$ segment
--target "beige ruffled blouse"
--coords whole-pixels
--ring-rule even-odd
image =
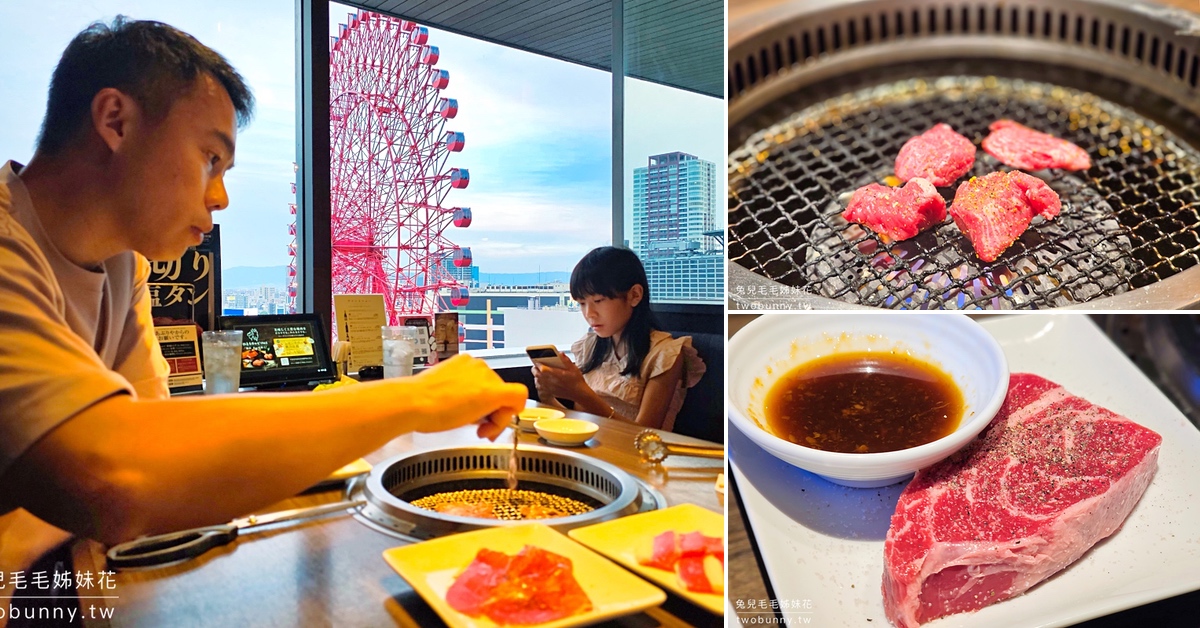
[[[591,388],[621,416],[637,417],[646,383],[652,378],[670,370],[680,358],[684,359],[683,377],[673,396],[661,430],[671,431],[688,389],[694,387],[706,370],[706,366],[692,346],[691,337],[674,338],[667,332],[653,330],[651,334],[651,347],[642,364],[641,372],[637,377],[621,375],[625,359],[617,360],[611,351],[603,363],[594,370],[584,375],[584,379]],[[586,336],[575,342],[571,348],[576,364],[582,365],[594,346],[596,338],[594,333],[589,332]]]

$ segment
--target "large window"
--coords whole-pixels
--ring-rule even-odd
[[[646,268],[654,303],[722,303],[724,298],[723,214],[720,210],[724,185],[724,142],[725,104],[721,95],[722,17],[721,4],[686,0],[623,0],[624,81],[622,88],[624,104],[623,163],[624,187],[623,233],[626,243],[638,254]]]
[[[222,306],[252,313],[273,313],[285,307],[290,223],[295,154],[295,0],[260,0],[251,12],[239,0],[207,0],[203,2],[162,2],[158,0],[117,0],[82,3],[62,2],[40,3],[7,2],[0,4],[0,57],[10,60],[0,66],[0,111],[5,111],[5,123],[0,126],[0,159],[26,163],[32,155],[44,112],[49,79],[64,48],[75,35],[94,21],[110,21],[117,15],[161,21],[181,29],[225,56],[247,81],[257,98],[256,118],[237,137],[236,166],[226,177],[230,207],[213,215],[220,228],[223,291]]]
[[[411,298],[413,286],[431,286],[451,279],[465,288],[466,302],[457,306],[468,350],[544,344],[568,345],[588,329],[571,300],[566,282],[574,265],[588,250],[611,242],[611,79],[606,72],[429,27],[419,36],[398,19],[382,23],[349,6],[330,4],[330,33],[334,48],[331,92],[333,232],[333,291],[390,291],[387,301],[413,309],[431,305]],[[431,87],[426,75],[435,69],[447,73],[444,85]],[[376,63],[397,69],[394,78],[372,75]],[[470,208],[469,227],[453,220],[455,209]],[[470,251],[470,265],[455,266],[455,251]],[[450,179],[468,172],[468,186],[455,188]],[[452,290],[442,289],[439,298],[448,306]],[[437,60],[427,65],[421,61],[436,48]],[[406,103],[407,112],[391,110],[392,103]],[[443,107],[456,106],[452,116],[443,115]],[[374,274],[383,277],[383,283],[367,281]],[[455,144],[453,133],[461,133],[461,146]]]
[[[719,95],[722,76],[721,3],[708,0],[629,0],[604,12],[555,8],[567,16],[533,34],[579,33],[571,37],[530,42],[505,36],[547,10],[513,18],[523,5],[488,7],[499,30],[476,29],[475,38],[457,34],[472,15],[444,4],[363,2],[396,11],[431,11],[447,19],[447,29],[424,24],[429,67],[444,71],[435,96],[457,105],[433,125],[419,122],[405,141],[443,146],[438,163],[396,169],[381,162],[398,156],[368,134],[378,119],[364,118],[348,133],[351,110],[323,100],[325,57],[321,32],[327,17],[331,50],[361,12],[357,7],[311,0],[262,0],[249,9],[239,0],[165,3],[151,0],[101,0],[90,3],[6,3],[0,6],[0,54],[19,61],[0,67],[0,103],[7,121],[0,129],[0,158],[28,161],[42,116],[48,79],[66,42],[87,24],[119,15],[164,21],[187,31],[228,58],[253,87],[258,105],[255,121],[238,136],[237,167],[227,175],[231,206],[215,216],[221,227],[223,293],[219,310],[270,313],[286,309],[289,280],[299,285],[297,307],[327,314],[329,292],[382,291],[349,289],[340,274],[338,246],[374,244],[361,232],[347,236],[348,219],[322,199],[363,191],[372,176],[396,174],[388,202],[419,205],[448,220],[404,220],[394,239],[411,245],[415,228],[427,244],[421,262],[375,259],[395,276],[419,270],[407,293],[440,281],[465,288],[460,294],[439,291],[442,301],[458,301],[469,349],[515,347],[535,343],[568,344],[587,329],[565,287],[571,267],[591,248],[616,242],[638,249],[650,272],[653,299],[659,302],[720,302],[723,265],[719,263],[723,217],[717,210],[722,180],[724,107]],[[414,182],[428,174],[453,183],[443,193],[413,197]],[[613,55],[622,96],[616,99],[607,35],[623,37],[625,54]],[[324,134],[324,121],[314,124],[312,111],[329,112],[331,137],[328,145],[311,139]],[[288,277],[294,252],[301,277]],[[425,110],[447,113],[436,101]],[[319,223],[333,227],[328,239]],[[333,240],[332,255],[321,244]]]
[[[625,78],[624,92],[626,108],[624,142],[625,199],[624,212],[626,242],[644,262],[654,302],[722,302],[724,297],[722,237],[725,217],[718,211],[722,198],[719,191],[724,189],[723,138],[717,130],[724,124],[725,107],[722,100],[638,79]]]

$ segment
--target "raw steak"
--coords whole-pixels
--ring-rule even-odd
[[[1038,170],[1048,168],[1056,168],[1070,170],[1085,170],[1091,167],[1090,158],[1085,150],[1070,142],[1026,127],[1012,120],[1002,119],[991,124],[989,128],[992,132],[982,142],[983,149],[1006,165],[1024,170]]]
[[[1043,181],[1020,171],[993,173],[966,181],[959,186],[949,213],[958,227],[971,241],[979,258],[985,262],[993,262],[1027,229],[1036,214],[1052,220],[1061,211],[1061,203],[1057,194]]]
[[[573,576],[573,566],[569,558],[527,544],[520,552],[513,556],[484,548],[479,550],[475,558],[455,580],[446,593],[446,601],[454,609],[472,617],[484,616],[499,625],[519,624],[524,625],[548,622],[591,610],[591,601]]]
[[[901,181],[908,181],[916,177],[927,179],[935,186],[949,186],[968,171],[974,163],[975,145],[967,138],[954,131],[950,126],[944,123],[939,123],[929,130],[908,140],[900,149],[895,165],[895,174]]]
[[[856,190],[842,216],[848,221],[863,224],[879,234],[896,241],[912,238],[922,231],[944,220],[946,216],[945,201],[931,183],[922,178],[914,178],[901,188],[893,188],[873,183]]]
[[[1147,488],[1156,470],[1160,435],[1070,393],[1057,384],[1032,374],[1012,374],[1007,398],[989,427],[965,449],[944,461],[919,472],[901,495],[885,543],[885,568],[882,588],[887,616],[896,626],[911,627],[945,615],[974,610],[1019,595],[1075,561],[1093,545],[1117,530]]]

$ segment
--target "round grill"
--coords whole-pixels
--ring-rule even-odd
[[[350,497],[365,497],[367,503],[355,517],[378,530],[405,538],[425,539],[470,529],[519,524],[528,519],[537,519],[561,531],[663,506],[662,497],[638,483],[631,475],[612,465],[580,454],[534,446],[520,446],[518,458],[518,489],[509,491],[504,485],[513,448],[505,445],[483,445],[474,447],[435,450],[399,455],[380,464],[367,476],[349,486]],[[428,509],[440,505],[490,505],[497,518],[459,515]],[[546,517],[540,508],[555,510],[566,515]],[[469,507],[456,512],[470,512]]]
[[[1164,34],[1128,27],[1148,21],[1143,15],[1120,26],[1109,17],[1114,7],[1075,2],[1028,12],[1019,4],[970,3],[895,13],[889,9],[899,4],[875,1],[817,11],[761,33],[731,50],[731,135],[729,216],[730,298],[738,307],[851,307],[855,305],[911,309],[1028,309],[1088,305],[1127,307],[1177,307],[1193,305],[1200,296],[1200,239],[1200,153],[1193,149],[1196,121],[1179,103],[1194,104],[1198,60],[1191,49]],[[1083,146],[1094,163],[1086,172],[1039,171],[1063,200],[1063,212],[1054,222],[1040,219],[994,263],[980,262],[967,238],[949,221],[910,240],[890,243],[839,216],[853,190],[892,174],[897,153],[906,140],[943,121],[979,145],[992,122],[1007,117]],[[1146,90],[1121,65],[1130,60],[1170,74],[1159,90]],[[980,150],[971,176],[1010,169]],[[941,190],[949,205],[957,186]]]

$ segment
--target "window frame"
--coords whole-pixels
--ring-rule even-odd
[[[298,274],[296,304],[298,311],[317,313],[326,324],[332,324],[332,277],[330,140],[329,133],[329,68],[330,38],[328,33],[330,2],[326,0],[296,0],[297,56],[296,70],[297,160],[297,266]],[[612,61],[609,71],[612,83],[612,124],[610,129],[612,145],[612,197],[610,221],[612,243],[616,246],[625,246],[624,199],[624,85],[627,75],[625,42],[624,0],[612,1]],[[696,311],[712,312],[713,303],[695,303]],[[342,2],[361,10],[378,11],[364,8],[353,1]],[[398,14],[387,12],[401,19],[410,19]]]

